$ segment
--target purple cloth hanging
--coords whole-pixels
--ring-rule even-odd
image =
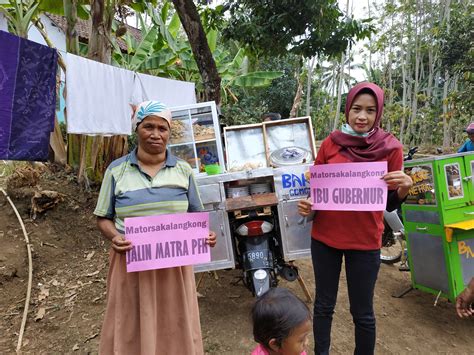
[[[58,55],[55,49],[0,31],[0,159],[13,160],[44,161],[48,159],[50,134],[54,129],[54,123],[56,104],[56,76]]]

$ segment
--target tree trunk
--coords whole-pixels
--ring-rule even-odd
[[[335,116],[333,127],[333,131],[337,129],[339,125],[340,109],[342,98],[342,87],[344,74],[344,70],[345,54],[341,52],[341,57],[339,69],[339,78],[337,92],[337,100]],[[346,14],[349,18],[349,0],[347,0],[346,5]],[[350,65],[350,60],[349,62],[349,67]],[[348,50],[349,52],[349,48],[348,46]]]
[[[311,115],[311,96],[312,78],[314,66],[316,61],[316,57],[312,57],[310,61],[308,61],[307,80],[306,104],[306,115],[309,116]]]
[[[215,62],[208,44],[205,32],[203,28],[197,8],[192,0],[173,0],[173,3],[186,33],[192,49],[194,57],[201,75],[204,87],[206,99],[209,101],[214,100],[220,106],[220,91],[221,79]]]
[[[54,158],[54,162],[63,165],[65,165],[67,161],[66,145],[63,138],[60,128],[57,116],[55,113],[54,126],[54,130],[50,136],[50,146],[53,152]],[[47,45],[52,48],[55,48],[44,29],[44,26],[39,17],[33,22],[36,28],[42,36]],[[57,100],[59,99],[60,89],[59,91],[60,83],[61,79],[60,72],[56,76],[56,84]],[[58,63],[61,69],[65,72],[66,68],[65,63],[60,53],[58,59]]]
[[[341,56],[341,62],[339,67],[339,71],[337,91],[337,99],[335,115],[333,127],[333,131],[337,129],[339,125],[340,109],[342,98],[342,89],[343,73],[344,53],[342,53]]]
[[[289,118],[293,118],[297,117],[298,113],[298,110],[301,105],[302,100],[303,88],[303,84],[302,75],[298,73],[296,73],[297,81],[298,83],[296,93],[295,95],[293,104],[289,114]]]
[[[421,40],[419,37],[419,13],[418,8],[419,2],[417,2],[417,12],[415,16],[415,27],[414,31],[415,39],[414,43],[415,57],[414,80],[412,96],[411,109],[411,113],[406,133],[408,138],[410,136],[413,122],[416,120],[417,110],[417,104],[418,104],[417,100],[419,80],[420,55],[420,46],[419,44]]]
[[[77,21],[77,0],[63,0],[64,11],[66,19],[66,49],[68,53],[79,55],[79,45],[78,34],[75,28]],[[67,163],[74,168],[78,168],[80,164],[81,136],[76,134],[67,134]],[[67,95],[67,90],[66,87],[63,93],[65,100]],[[67,121],[67,108],[64,113]]]
[[[391,34],[390,33],[389,40],[389,48],[388,69],[388,84],[389,90],[388,103],[390,106],[393,105],[394,95],[393,83],[392,74],[392,70],[393,48],[393,38]],[[390,17],[391,22],[390,31],[394,28],[394,14],[392,13]],[[391,132],[391,121],[387,120],[386,124],[386,128],[388,132]]]
[[[403,110],[401,123],[400,128],[400,142],[403,144],[405,140],[406,130],[409,131],[406,127],[407,122],[407,115],[406,113],[409,99],[408,99],[411,95],[411,81],[409,75],[408,77],[410,66],[410,53],[412,49],[410,44],[411,44],[410,38],[411,26],[411,17],[408,11],[407,18],[403,20],[402,26],[406,26],[407,30],[401,34],[401,43],[403,46],[403,33],[407,34],[407,39],[408,43],[406,46],[406,53],[402,60],[402,83],[403,87],[402,102],[402,108]]]
[[[443,150],[449,148],[450,142],[449,122],[448,111],[449,107],[448,106],[448,102],[447,98],[448,94],[448,89],[450,80],[450,76],[448,71],[446,70],[444,75],[443,98],[442,102],[443,112]],[[450,28],[450,0],[446,0],[445,4],[444,21],[447,26],[447,31],[449,34]]]
[[[111,64],[111,54],[112,46],[109,39],[113,19],[115,0],[110,5],[109,1],[99,0],[91,0],[91,11],[92,23],[90,37],[89,35],[88,51],[87,58],[106,64]]]
[[[79,53],[79,45],[78,34],[75,28],[77,21],[77,0],[63,0],[64,12],[66,19],[67,23],[66,34],[66,49],[68,53],[77,54]]]
[[[442,118],[443,116],[443,150],[447,148],[449,148],[449,140],[448,123],[449,125],[448,116],[448,104],[447,99],[448,93],[448,89],[450,77],[448,71],[445,71],[444,81],[443,92],[442,105],[443,113]]]

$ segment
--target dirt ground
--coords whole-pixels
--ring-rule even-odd
[[[29,198],[15,198],[14,190],[11,195],[25,223],[33,253],[33,284],[22,350],[26,354],[96,354],[105,305],[108,246],[95,227],[95,220],[92,214],[96,199],[96,193],[79,190],[74,177],[50,166],[42,172],[37,189],[58,191],[63,195],[60,204],[32,219]],[[474,320],[461,320],[456,317],[453,305],[442,298],[434,307],[435,296],[414,290],[401,299],[393,298],[391,294],[409,286],[409,273],[399,272],[396,266],[382,265],[375,295],[375,305],[378,322],[377,346],[376,352],[380,354],[473,354]],[[198,290],[205,350],[207,354],[249,354],[255,345],[252,337],[249,312],[254,299],[241,283],[234,284],[239,275],[238,269],[205,274]],[[28,259],[23,235],[19,222],[5,197],[0,192],[0,354],[15,354],[26,295],[28,278]],[[332,340],[332,354],[349,354],[353,352],[353,327],[349,311],[344,275],[341,280],[338,304],[333,325]],[[297,261],[302,276],[314,295],[314,283],[310,260]],[[298,284],[281,281],[280,286],[290,288],[304,300],[304,294]],[[5,187],[4,179],[0,185]]]

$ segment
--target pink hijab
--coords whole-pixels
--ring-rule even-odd
[[[348,122],[348,117],[350,109],[356,97],[363,91],[368,91],[373,94],[376,100],[377,110],[376,118],[373,127],[368,136],[364,137],[358,136],[354,136],[342,132],[338,130],[331,133],[330,136],[333,142],[341,147],[340,153],[354,162],[365,162],[378,161],[384,158],[394,150],[399,149],[403,147],[399,141],[391,134],[380,128],[380,123],[383,111],[384,97],[384,93],[382,89],[374,83],[367,82],[363,82],[356,85],[349,91],[346,102],[345,110],[346,122]]]

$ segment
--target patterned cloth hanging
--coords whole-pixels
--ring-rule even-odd
[[[56,78],[58,54],[55,49],[21,38],[0,30],[0,159],[13,160],[44,161],[48,159],[50,134],[54,129],[54,123],[56,103]]]

